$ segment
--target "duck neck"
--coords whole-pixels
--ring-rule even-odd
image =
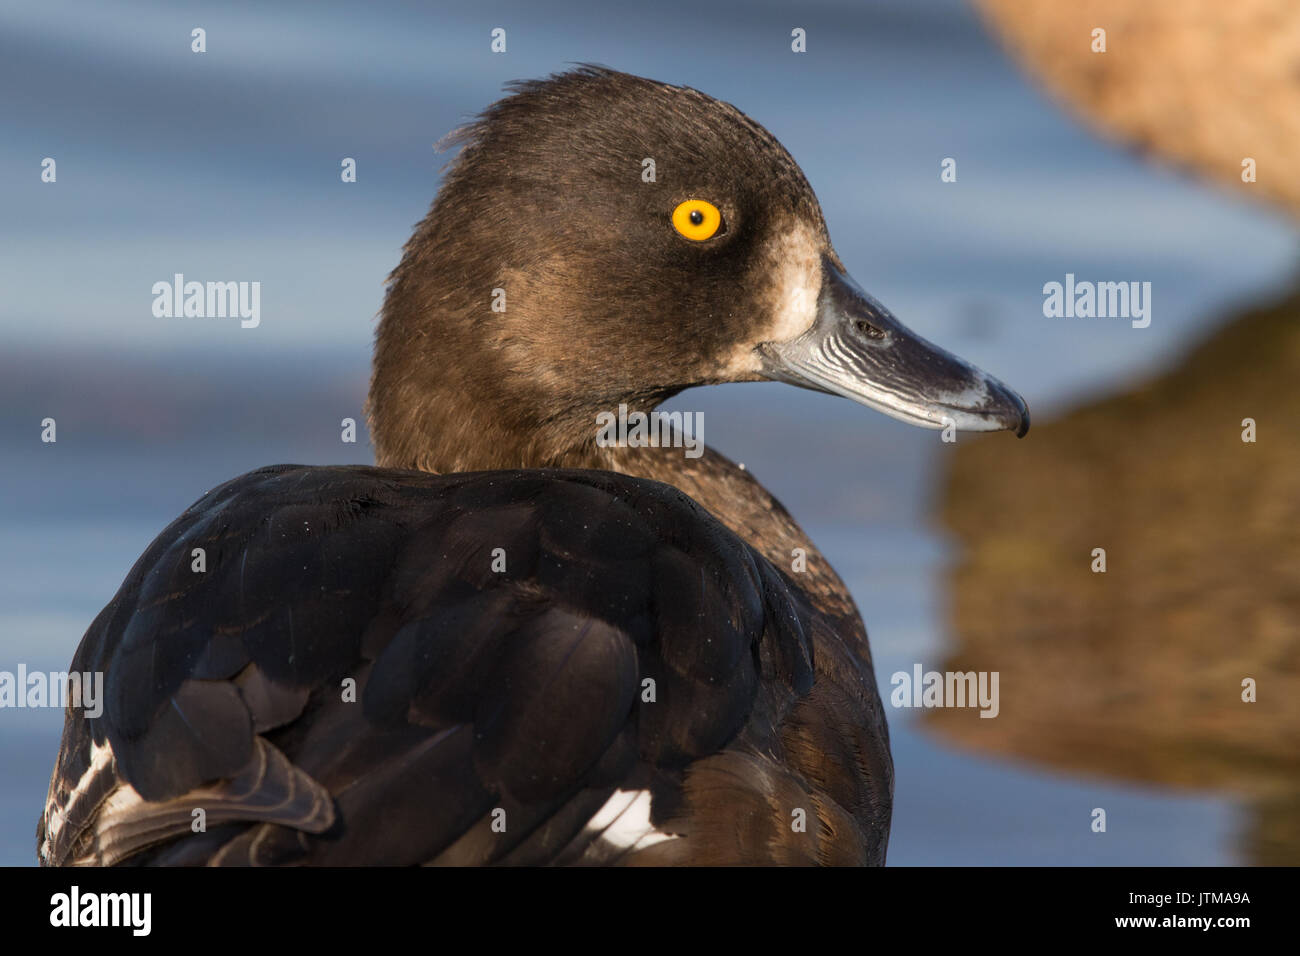
[[[620,404],[626,412],[650,411],[669,395],[650,394],[603,401],[586,396],[570,397],[531,383],[487,361],[459,360],[446,346],[413,362],[410,348],[393,355],[377,347],[367,412],[377,465],[439,474],[513,468],[582,468],[636,472],[618,465],[625,452],[640,450],[611,446],[602,440],[602,415],[618,416]]]

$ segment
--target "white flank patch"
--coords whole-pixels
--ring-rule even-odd
[[[649,790],[617,790],[591,819],[586,827],[586,831],[601,831],[599,839],[621,849],[639,849],[678,837],[657,830],[650,821],[651,795]]]

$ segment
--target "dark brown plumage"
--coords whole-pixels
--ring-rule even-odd
[[[963,427],[1027,429],[1025,405],[1003,385],[913,336],[844,276],[810,186],[779,142],[737,110],[702,94],[594,67],[520,86],[460,137],[465,147],[393,274],[377,337],[369,410],[379,468],[278,466],[247,474],[209,493],[160,534],[84,637],[72,668],[106,672],[107,708],[97,720],[70,709],[37,841],[43,864],[884,863],[894,786],[887,731],[863,626],[846,588],[785,510],[746,472],[711,450],[694,459],[673,447],[602,447],[595,417],[622,404],[643,412],[689,385],[773,378],[844,394],[924,425],[961,414]],[[693,243],[668,224],[676,203],[703,197],[718,207],[725,229]],[[206,549],[207,571],[191,570],[192,549]],[[196,808],[206,811],[206,833],[190,827]],[[506,311],[491,310],[495,289],[505,290]],[[795,548],[806,552],[806,570],[791,569]],[[655,158],[656,178],[643,179],[643,159]]]

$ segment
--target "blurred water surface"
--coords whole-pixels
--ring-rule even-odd
[[[611,9],[580,2],[435,4],[47,2],[0,4],[0,540],[0,669],[65,667],[80,636],[152,537],[206,489],[252,467],[277,462],[369,462],[368,448],[338,442],[338,420],[362,415],[370,343],[384,279],[438,186],[434,141],[499,95],[502,83],[588,61],[699,88],[737,104],[777,134],[800,162],[819,195],[838,251],[859,281],[912,327],[1011,382],[1041,416],[1161,371],[1226,314],[1289,283],[1296,256],[1295,228],[1092,139],[1029,86],[965,7],[950,0],[861,3],[666,3]],[[771,384],[691,391],[671,404],[706,412],[706,441],[746,464],[789,507],[849,583],[867,622],[884,691],[893,670],[941,666],[948,645],[946,575],[955,551],[928,518],[937,477],[950,455],[933,432],[911,429],[844,402]],[[1218,793],[1110,780],[1069,767],[1050,769],[937,742],[908,711],[890,711],[898,783],[890,863],[1236,863],[1244,822],[1236,800]],[[33,863],[33,835],[63,717],[56,712],[0,711],[0,864]],[[1041,286],[1066,275],[1153,282],[1154,322],[1142,331],[1122,321],[1044,319]],[[180,271],[194,278],[261,280],[262,325],[153,318],[151,285]],[[1102,804],[1124,824],[1104,837],[1088,832],[1089,809]],[[488,53],[489,30],[507,28],[508,53]],[[358,183],[339,183],[341,157],[358,159]],[[808,54],[788,52],[792,27],[808,30]],[[209,53],[189,53],[189,30],[205,27]],[[58,444],[39,442],[39,421],[58,419]],[[58,184],[39,182],[42,157],[57,158]],[[958,182],[939,182],[942,158],[958,159]]]

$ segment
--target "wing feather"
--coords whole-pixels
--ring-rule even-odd
[[[822,800],[820,818],[843,827],[826,787],[861,804],[869,798],[838,779],[817,782],[785,763],[782,729],[811,690],[816,661],[804,623],[810,613],[782,575],[687,496],[665,484],[601,472],[531,471],[438,476],[373,468],[277,466],[244,475],[205,495],[156,538],[84,637],[72,667],[106,673],[106,707],[98,719],[70,709],[37,840],[42,863],[268,864],[422,864],[682,861],[719,784],[718,755],[732,753],[734,785],[771,810],[775,789]],[[806,715],[789,742],[795,749],[816,739],[822,725]],[[207,830],[194,833],[194,809],[205,810]],[[207,570],[194,571],[194,549],[204,549]]]

